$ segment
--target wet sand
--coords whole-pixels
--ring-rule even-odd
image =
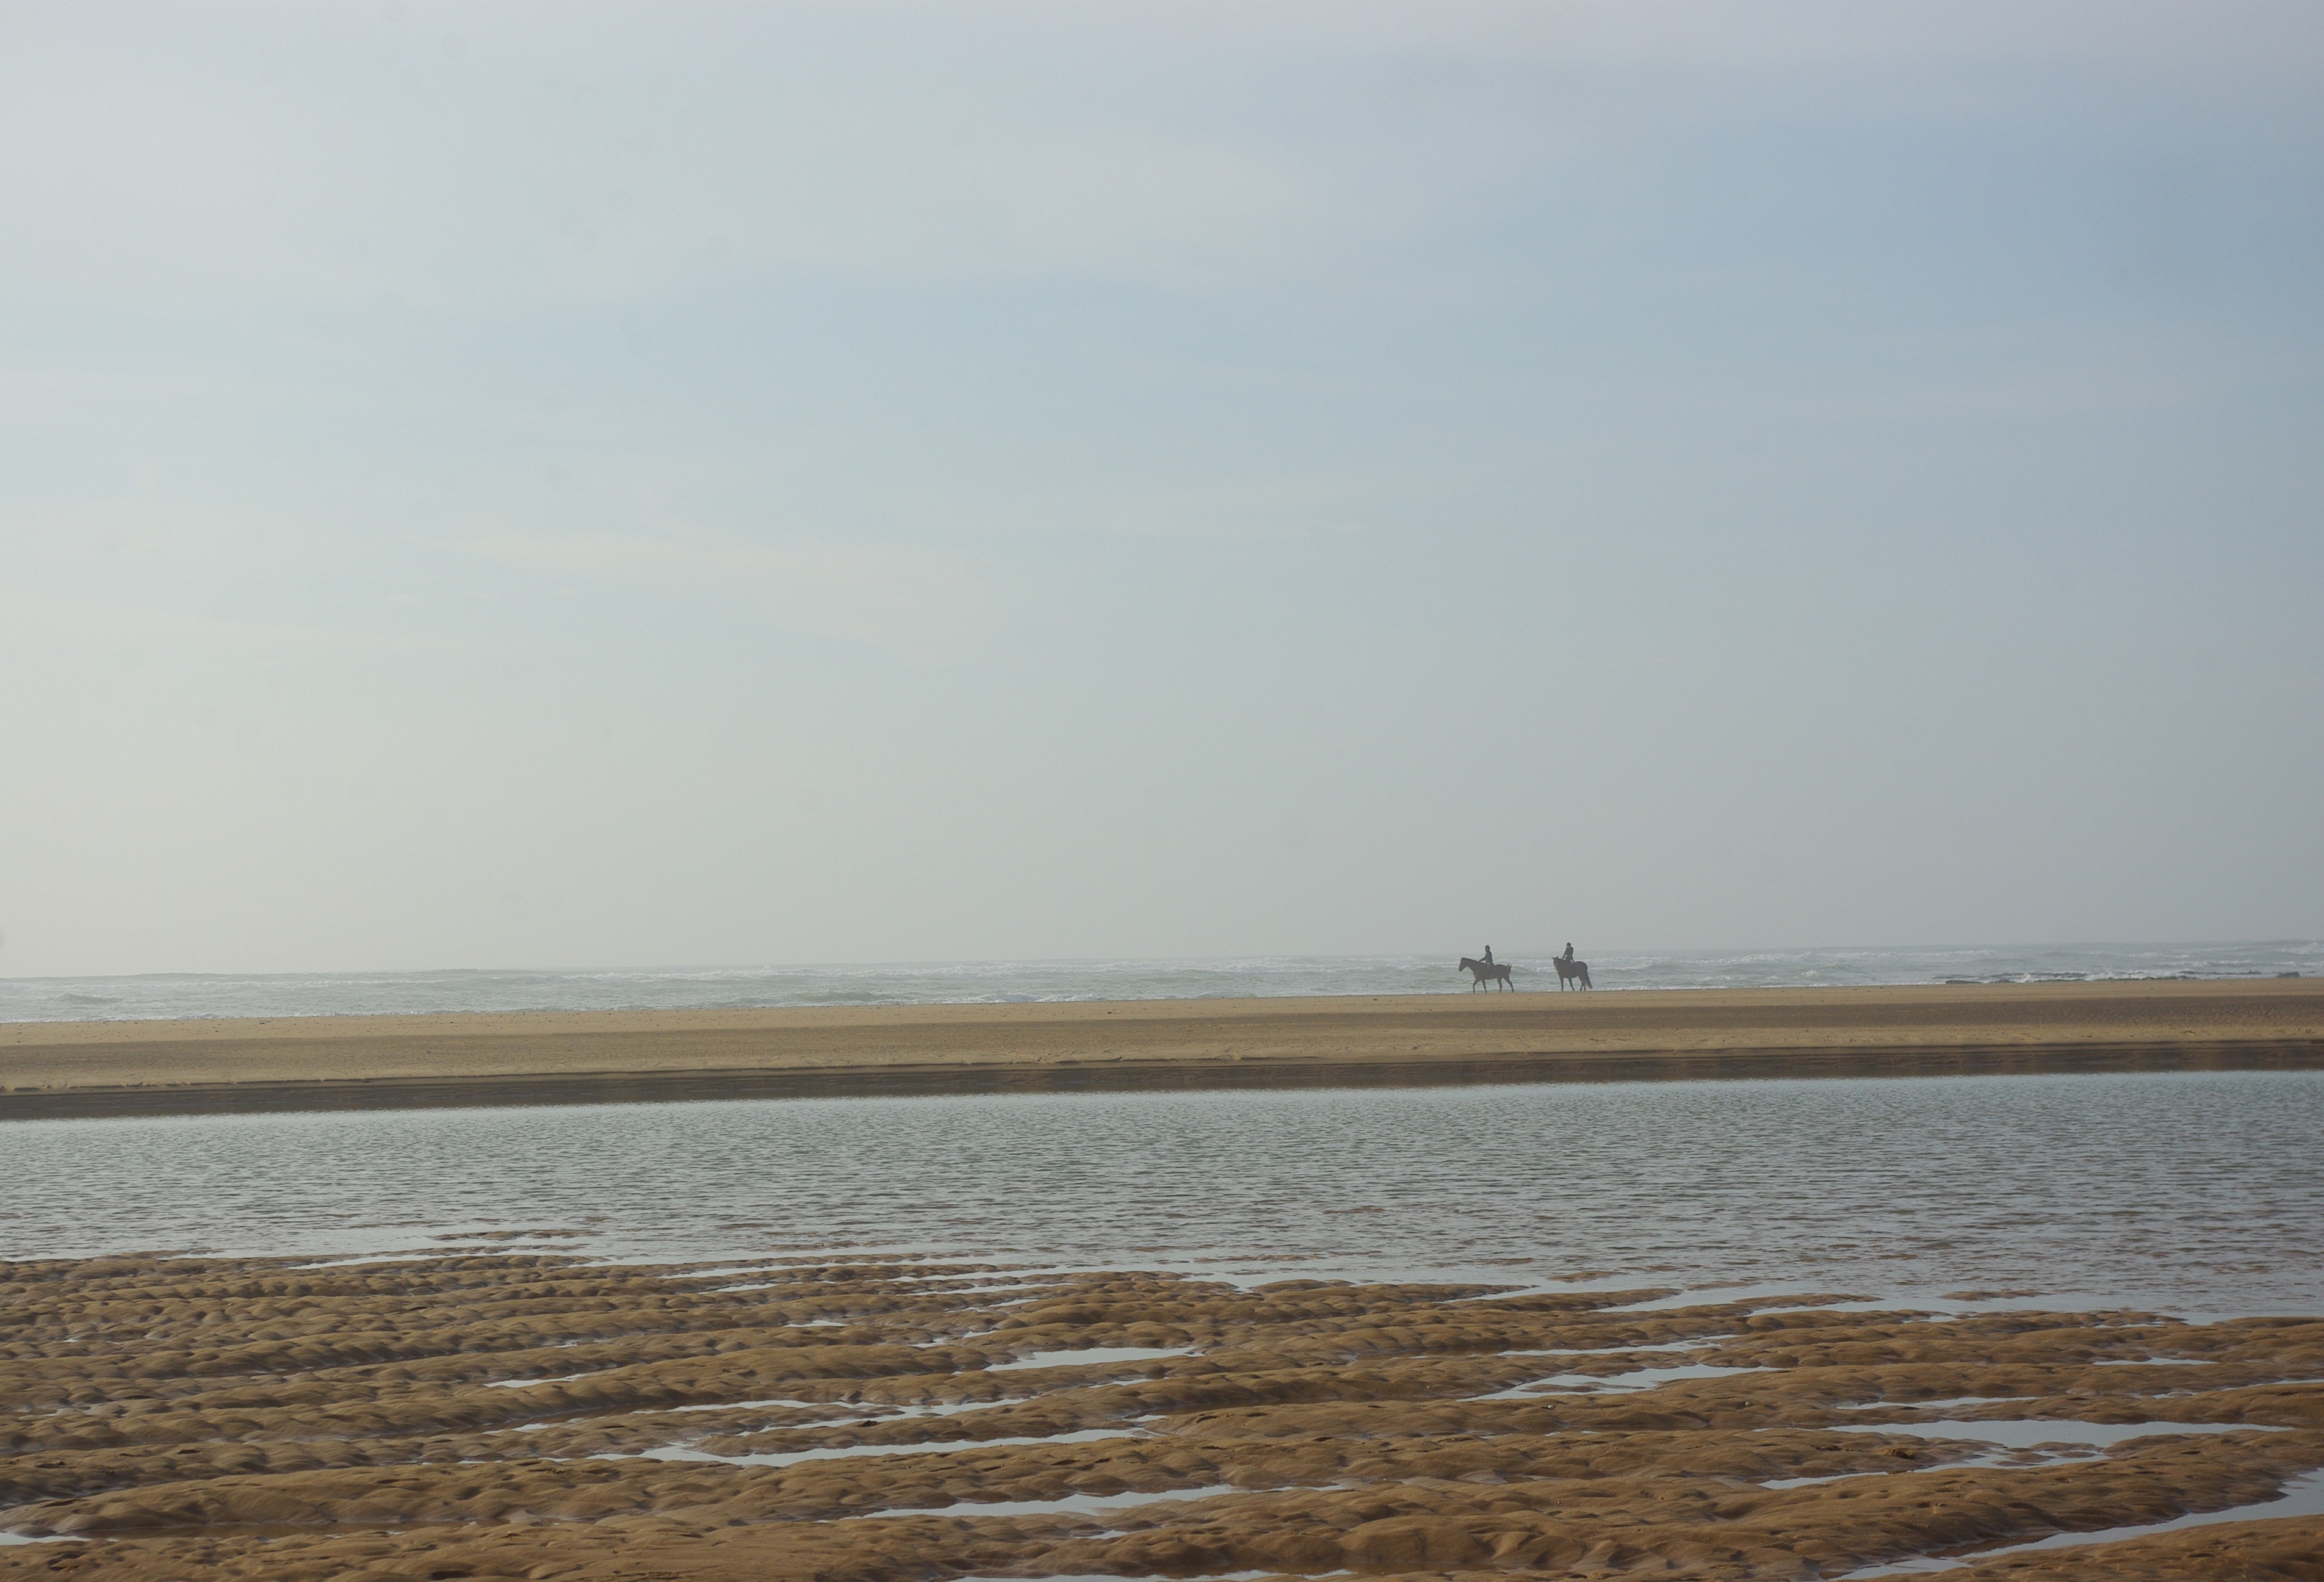
[[[770,1578],[847,1582],[1024,1576],[1429,1575],[1827,1578],[1922,1555],[1980,1556],[1969,1577],[2315,1577],[2324,1517],[2268,1517],[2264,1503],[2324,1465],[2324,1318],[2290,1318],[2190,1325],[2148,1314],[1868,1310],[1815,1298],[1636,1309],[1661,1293],[1288,1281],[1253,1290],[1163,1274],[797,1258],[721,1270],[601,1266],[473,1239],[439,1257],[346,1265],[145,1258],[0,1264],[0,1531],[80,1540],[0,1545],[0,1577]],[[2010,1545],[2227,1511],[2237,1520],[2092,1547],[1998,1554]]]
[[[75,1116],[852,1095],[1346,1086],[1682,1078],[2324,1068],[2324,980],[2280,980],[1785,990],[1486,993],[1451,995],[615,1013],[0,1024],[0,1120]]]

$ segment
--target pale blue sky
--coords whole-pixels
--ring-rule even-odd
[[[309,4],[7,6],[0,32],[0,974],[1431,949],[2316,937],[2324,913],[2324,12],[2311,4],[772,5]]]

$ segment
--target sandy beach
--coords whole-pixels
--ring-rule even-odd
[[[657,1012],[20,1023],[0,1025],[0,1119],[528,1104],[899,1094],[1416,1085],[1521,1081],[2324,1068],[2324,979],[1767,990],[1557,993]]]
[[[570,1222],[547,1217],[420,1233],[411,1252],[353,1260],[150,1254],[0,1262],[0,1577],[516,1578],[977,1582],[978,1578],[1641,1576],[1813,1582],[1934,1557],[1962,1559],[1972,1579],[2314,1578],[2324,1524],[2324,1323],[2305,1303],[2190,1316],[2048,1297],[1990,1280],[1915,1304],[1846,1285],[1680,1292],[1665,1265],[1617,1282],[1572,1263],[1443,1279],[1265,1277],[789,1242],[759,1223],[760,1250],[714,1263],[605,1262]],[[126,1115],[790,1093],[969,1092],[1761,1075],[2324,1068],[2324,984],[2292,981],[1045,1004],[660,1013],[24,1024],[0,1029],[1,1115]]]
[[[0,1396],[12,1407],[0,1444],[0,1531],[75,1541],[0,1546],[0,1577],[782,1578],[834,1582],[1056,1576],[1565,1575],[1826,1579],[1923,1554],[1980,1553],[1972,1577],[2312,1577],[2324,1517],[2293,1515],[2324,1457],[2324,1321],[2271,1318],[2193,1325],[2140,1312],[1868,1310],[1829,1295],[1663,1306],[1665,1291],[1284,1281],[1252,1289],[1157,1272],[1047,1272],[999,1264],[770,1259],[752,1267],[621,1266],[493,1249],[486,1237],[470,1254],[354,1264],[146,1258],[0,1264]],[[2219,1522],[2092,1548],[2002,1550],[2171,1522],[2192,1513]]]

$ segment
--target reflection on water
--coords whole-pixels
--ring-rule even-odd
[[[911,1516],[936,1513],[988,1518],[1010,1518],[1065,1514],[1102,1515],[1118,1511],[1127,1513],[1136,1507],[1163,1503],[1206,1500],[1242,1493],[1232,1485],[1213,1485],[1186,1489],[1104,1494],[1076,1494],[1046,1500],[984,1502],[959,1501],[943,1507],[896,1507],[863,1513],[867,1516]],[[1268,1573],[1247,1572],[1231,1574],[1220,1582],[1240,1582]],[[1120,1577],[1107,1577],[1102,1582],[1123,1582]],[[1051,1577],[1047,1582],[1069,1582],[1073,1579]]]
[[[2185,1313],[2324,1311],[2324,1073],[1572,1085],[1425,1090],[864,1099],[23,1123],[0,1127],[10,1188],[0,1198],[0,1254],[14,1257],[152,1250],[345,1256],[440,1245],[487,1230],[579,1233],[503,1247],[761,1266],[769,1256],[835,1249],[999,1255],[1044,1266],[1199,1268],[1246,1278],[1366,1272],[1535,1284],[1587,1272],[1599,1283],[1672,1287],[1740,1282],[1880,1297],[2007,1289],[2023,1300],[2151,1306]]]
[[[634,1453],[648,1459],[783,1467],[809,1462],[862,1457],[939,1455],[1024,1446],[1080,1444],[1132,1438],[1129,1430],[1115,1429],[1074,1430],[1047,1436],[1025,1436],[897,1445],[883,1444],[821,1448],[792,1451],[723,1455],[699,1449],[690,1443],[663,1447]],[[607,1451],[592,1459],[620,1458],[626,1453]]]
[[[2219,1523],[2324,1514],[2324,1473],[2311,1473],[2291,1483],[2267,1500],[2214,1511],[2188,1513],[2170,1520],[2091,1531],[2062,1531],[2037,1540],[1967,1551],[1962,1558],[1921,1557],[1901,1562],[1884,1562],[1843,1574],[1836,1582],[1877,1582],[1877,1578],[1914,1577],[1956,1570],[1995,1557],[2122,1541]]]
[[[2026,1449],[2053,1445],[2109,1447],[2134,1439],[2155,1436],[2273,1431],[2270,1427],[2242,1422],[2169,1422],[2104,1423],[2074,1420],[2009,1420],[1960,1419],[1946,1420],[1839,1425],[1835,1430],[1939,1439],[1983,1441],[2012,1448]]]
[[[989,1372],[1139,1362],[1191,1355],[1189,1348],[1117,1347],[1084,1347],[1035,1353],[1010,1362],[992,1365]]]

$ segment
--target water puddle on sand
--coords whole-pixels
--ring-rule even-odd
[[[1257,1582],[1258,1578],[1281,1574],[1265,1569],[1252,1569],[1177,1579],[1174,1582]],[[1044,1575],[1035,1582],[1131,1582],[1118,1574],[1067,1574],[1064,1575]],[[1028,1582],[1023,1577],[969,1577],[957,1578],[954,1582]],[[1317,1578],[1351,1577],[1354,1573],[1343,1570],[1304,1574],[1313,1582]]]
[[[714,1294],[729,1294],[782,1289],[790,1282],[777,1281],[724,1285],[712,1288]],[[843,1326],[851,1320],[835,1318],[819,1318],[792,1322],[788,1328],[801,1328]]]
[[[1996,1446],[1985,1452],[1966,1457],[1902,1467],[1767,1480],[1759,1485],[1771,1491],[1781,1491],[1858,1478],[1904,1477],[1927,1473],[1972,1468],[1997,1468],[2021,1470],[2095,1460],[2104,1456],[2102,1448],[2064,1441],[2035,1448],[2010,1448]]]
[[[2169,1435],[2223,1433],[2239,1431],[2285,1431],[2277,1426],[2248,1423],[2191,1423],[2153,1422],[2115,1424],[2070,1420],[1942,1420],[1932,1422],[1833,1425],[1831,1431],[1901,1435],[1932,1439],[1971,1440],[2025,1450],[2055,1443],[2106,1448],[2137,1438]]]
[[[976,1402],[899,1405],[873,1402],[837,1402],[770,1399],[727,1403],[708,1403],[666,1409],[672,1411],[693,1412],[717,1411],[741,1411],[776,1407],[819,1411],[827,1417],[849,1417],[882,1423],[916,1418],[950,1416],[1021,1404],[1038,1397],[1021,1396]]]
[[[1065,1281],[1054,1279],[1044,1279],[954,1286],[933,1281],[920,1282],[911,1287],[906,1294],[924,1298],[993,1294],[1005,1294],[1012,1297],[1026,1298],[1056,1294],[1070,1288]]]
[[[2324,1515],[2324,1470],[2317,1470],[2292,1481],[2268,1500],[2210,1512],[2190,1513],[2163,1522],[2086,1531],[2056,1533],[2037,1540],[1966,1552],[1955,1557],[1921,1556],[1902,1560],[1882,1562],[1845,1574],[1834,1582],[1872,1582],[1875,1578],[1932,1574],[1963,1568],[1972,1563],[2001,1556],[2116,1542],[2218,1523]]]
[[[1093,1347],[1042,1352],[987,1367],[986,1373],[1047,1367],[1075,1366],[1150,1361],[1196,1355],[1192,1347],[1157,1348],[1137,1347]]]
[[[1586,1348],[1513,1349],[1492,1354],[1500,1356],[1573,1356],[1623,1355],[1634,1354],[1683,1352],[1708,1348],[1717,1342],[1736,1337],[1733,1331],[1670,1342]]]
[[[992,1448],[1078,1444],[1139,1437],[1122,1429],[1077,1430],[1060,1435],[814,1448],[798,1451],[722,1455],[679,1444],[640,1452],[605,1452],[589,1459],[642,1459],[779,1467],[812,1461],[876,1456],[946,1454]]]
[[[944,1516],[1006,1518],[1053,1514],[1104,1514],[1159,1503],[1200,1500],[1248,1492],[1225,1484],[1157,1493],[1128,1493],[1111,1494],[1079,1494],[1042,1501],[956,1503],[947,1506],[896,1508],[859,1513],[866,1517]],[[1108,1582],[1124,1582],[1117,1577]]]
[[[1850,1479],[1914,1476],[1921,1473],[1978,1467],[2024,1468],[2095,1459],[2107,1448],[2133,1439],[2172,1434],[2229,1432],[2243,1429],[2265,1432],[2283,1431],[2279,1425],[2152,1423],[2103,1424],[2066,1420],[1950,1420],[1932,1423],[1853,1424],[1831,1425],[1834,1431],[1898,1434],[1926,1439],[1980,1442],[1992,1447],[1985,1454],[1910,1467],[1767,1480],[1759,1485],[1775,1492]],[[2005,1398],[1960,1398],[1961,1403]]]
[[[1803,1291],[1794,1283],[1760,1283],[1722,1287],[1711,1286],[1684,1289],[1625,1304],[1590,1309],[1594,1314],[1618,1315],[1710,1307],[1748,1306],[1756,1316],[1764,1313],[1841,1309],[1859,1306],[1880,1311],[1888,1306],[1868,1298]]]
[[[2114,1366],[2171,1365],[2175,1366],[2216,1365],[2216,1359],[2199,1358],[2149,1357],[2145,1358],[2115,1358],[2095,1359],[2090,1365],[2102,1366]]]
[[[1763,1366],[1723,1366],[1698,1363],[1640,1369],[1608,1375],[1560,1374],[1527,1382],[1504,1390],[1464,1399],[1476,1402],[1555,1398],[1541,1392],[1583,1393],[1605,1391],[1626,1392],[1650,1390],[1677,1381],[1715,1378],[1780,1371]]]
[[[1994,1397],[1977,1395],[1961,1396],[1924,1401],[1900,1401],[1884,1400],[1834,1403],[1833,1410],[1855,1411],[1882,1410],[1933,1410],[1972,1405],[2006,1404],[2041,1399],[2037,1396]]]
[[[616,1371],[619,1367],[608,1367],[549,1378],[505,1380],[487,1382],[485,1388],[523,1388],[573,1382]]]
[[[1017,1396],[981,1402],[896,1405],[883,1403],[815,1402],[775,1398],[733,1402],[710,1402],[675,1407],[652,1407],[533,1421],[494,1431],[530,1433],[552,1428],[573,1429],[591,1427],[669,1413],[691,1413],[782,1408],[818,1413],[818,1421],[711,1430],[704,1437],[740,1437],[760,1433],[829,1428],[846,1419],[863,1424],[884,1424],[920,1418],[947,1417],[1003,1408],[1036,1400],[1037,1396]]]

